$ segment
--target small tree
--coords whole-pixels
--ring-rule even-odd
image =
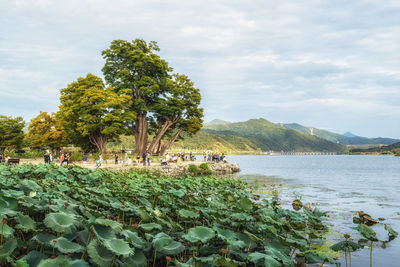
[[[129,97],[122,93],[118,96],[110,86],[106,88],[101,78],[89,73],[85,78],[78,78],[78,80],[68,85],[68,87],[61,90],[60,105],[60,109],[57,115],[63,127],[66,131],[72,143],[81,146],[85,146],[84,141],[89,142],[96,147],[102,155],[105,151],[107,142],[117,139],[119,135],[125,132],[125,128],[124,121],[128,119],[134,120],[134,115],[123,107],[129,102]]]
[[[0,115],[0,152],[3,154],[6,149],[20,148],[24,138],[23,130],[25,123],[22,117],[18,117],[14,118]]]
[[[30,144],[33,148],[49,148],[54,151],[60,148],[66,144],[66,133],[61,127],[60,122],[56,118],[55,114],[53,112],[50,116],[47,112],[41,112],[38,116],[32,119],[30,124],[28,126],[28,137]]]

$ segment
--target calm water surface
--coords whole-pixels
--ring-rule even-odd
[[[340,238],[339,233],[348,233],[358,240],[359,234],[353,229],[356,225],[352,223],[353,213],[361,210],[369,214],[374,218],[385,218],[384,223],[390,224],[395,231],[400,232],[400,157],[388,156],[353,156],[349,155],[303,156],[229,156],[227,160],[240,164],[241,170],[240,176],[250,179],[256,178],[267,185],[272,184],[284,186],[278,186],[283,206],[289,208],[293,200],[300,197],[303,203],[314,203],[320,210],[329,211],[328,222],[333,230],[332,238]],[[385,249],[378,245],[373,249],[373,266],[391,267],[400,266],[400,236],[389,243]],[[369,250],[365,249],[352,255],[352,267],[358,267],[369,266]],[[377,232],[379,240],[387,240],[388,236],[381,223],[372,227]],[[345,266],[343,259],[341,266]]]

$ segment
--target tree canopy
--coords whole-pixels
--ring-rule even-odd
[[[25,123],[22,117],[16,117],[16,118],[5,116],[0,115],[0,152],[3,153],[7,149],[19,148],[23,141],[24,135],[23,130]]]
[[[58,149],[67,144],[66,135],[65,131],[61,127],[60,122],[56,118],[55,114],[53,112],[51,115],[46,112],[41,112],[38,116],[32,119],[30,124],[28,126],[28,136],[30,143],[33,148],[49,148],[52,150]]]
[[[59,111],[57,115],[71,142],[76,145],[85,146],[88,141],[97,148],[100,153],[105,153],[106,142],[117,139],[125,130],[124,122],[130,120],[134,120],[134,114],[124,107],[129,102],[129,98],[125,95],[123,90],[120,90],[120,94],[116,94],[111,87],[105,87],[104,83],[101,78],[89,73],[85,78],[79,78],[61,91]]]
[[[169,67],[167,62],[159,57],[156,53],[159,49],[157,43],[153,41],[147,43],[141,39],[137,39],[131,42],[122,40],[116,40],[111,43],[110,47],[102,52],[106,62],[102,70],[106,81],[111,85],[114,90],[118,95],[123,94],[129,95],[130,99],[128,110],[136,115],[135,120],[131,121],[127,121],[127,126],[135,136],[136,148],[136,153],[154,152],[156,146],[159,146],[162,139],[167,136],[168,131],[175,129],[175,133],[179,136],[183,129],[179,128],[178,125],[185,126],[190,121],[196,120],[201,128],[203,112],[199,105],[201,100],[201,96],[199,90],[195,88],[193,83],[186,75],[172,74],[172,68]],[[148,141],[149,131],[154,137],[148,147]]]

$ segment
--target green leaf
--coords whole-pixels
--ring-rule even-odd
[[[398,236],[398,233],[394,230],[393,230],[391,226],[387,224],[384,224],[384,228],[388,231],[389,235],[396,237]]]
[[[76,260],[70,262],[70,263],[69,267],[88,267],[90,266],[87,262],[80,259],[76,259]]]
[[[161,230],[162,228],[162,226],[158,224],[154,223],[149,223],[145,224],[140,224],[140,226],[138,226],[146,232],[150,232],[156,229],[157,230]]]
[[[144,247],[146,243],[145,242],[142,238],[139,237],[137,232],[133,232],[129,230],[125,230],[120,233],[120,234],[125,237],[130,244],[137,248],[142,248]]]
[[[217,232],[217,236],[223,240],[225,241],[230,240],[236,240],[237,238],[237,236],[235,232],[231,230],[227,229],[222,229],[217,227],[213,227],[213,229]]]
[[[199,242],[206,243],[210,240],[215,237],[215,233],[213,229],[207,227],[201,226],[196,226],[198,227],[191,228],[188,230],[188,234],[182,236],[190,242],[193,243]]]
[[[9,226],[6,224],[2,224],[0,220],[0,234],[2,231],[3,237],[8,238],[10,238],[14,236],[14,229]]]
[[[309,263],[317,263],[328,262],[332,264],[336,264],[336,262],[334,259],[323,254],[321,254],[315,251],[310,251],[312,252],[308,252],[305,254],[306,262]]]
[[[123,262],[125,267],[146,267],[147,265],[147,259],[144,254],[141,250],[137,250],[134,255],[129,257],[125,258]]]
[[[31,251],[21,259],[25,260],[30,265],[28,266],[34,267],[38,265],[43,259],[47,259],[47,256],[37,251]]]
[[[95,223],[100,225],[107,226],[111,227],[114,231],[118,232],[122,231],[122,224],[118,222],[112,220],[106,219],[101,219],[97,218],[95,221]]]
[[[50,241],[51,245],[53,245],[54,243],[54,241],[56,241],[55,245],[53,246],[56,248],[62,253],[75,253],[82,252],[86,249],[80,245],[76,243],[72,242],[67,239],[63,237],[60,237],[60,238]]]
[[[110,266],[111,263],[113,259],[113,253],[104,247],[100,245],[100,243],[96,240],[92,240],[87,247],[87,250],[88,254],[93,261],[97,264],[101,266]]]
[[[178,212],[180,217],[192,219],[192,218],[194,219],[195,218],[199,218],[199,213],[195,213],[197,212],[181,209],[183,210],[179,210],[179,212]]]
[[[103,241],[103,243],[107,249],[108,248],[111,251],[117,255],[121,255],[125,257],[130,255],[134,253],[134,249],[129,246],[128,243],[121,239],[110,239],[112,240],[107,240]]]
[[[97,225],[93,225],[92,228],[93,231],[97,237],[101,240],[110,240],[116,238],[115,233],[109,226]]]
[[[16,239],[11,239],[6,242],[0,247],[0,260],[3,260],[7,257],[12,254],[12,253],[15,249],[17,247],[18,243]]]
[[[44,220],[44,224],[55,232],[60,233],[71,233],[75,231],[76,229],[76,225],[78,225],[78,221],[76,220],[75,216],[71,214],[61,213],[51,213],[47,214]]]
[[[186,193],[187,192],[182,189],[177,190],[173,189],[172,189],[168,191],[170,192],[169,193],[174,195],[180,198],[182,198]]]
[[[30,218],[29,216],[21,214],[18,214],[16,218],[16,222],[18,223],[15,227],[18,229],[20,229],[25,232],[31,231],[35,230],[35,221]]]
[[[374,230],[368,226],[364,224],[359,224],[355,229],[359,232],[367,239],[371,241],[378,241],[376,234]]]
[[[36,235],[30,239],[37,242],[41,245],[48,245],[50,241],[56,238],[56,236],[49,234],[45,233],[41,233]]]
[[[70,265],[70,258],[66,256],[58,256],[57,258],[53,259],[49,259],[43,260],[39,263],[38,267],[55,267],[53,266],[62,267],[69,267]]]

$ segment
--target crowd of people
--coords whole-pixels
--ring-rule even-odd
[[[143,166],[151,166],[152,157],[150,153],[137,154],[129,155],[124,150],[122,156],[118,153],[113,153],[114,164],[131,165],[135,164],[138,165],[143,164]],[[191,152],[189,153],[167,153],[164,157],[160,159],[160,165],[169,165],[170,163],[174,163],[178,164],[182,162],[189,161],[196,161],[196,155]],[[226,157],[224,153],[219,154],[218,152],[204,152],[202,156],[203,156],[203,161],[210,163],[226,162]],[[71,153],[60,152],[58,159],[61,165],[69,165],[71,162]],[[53,154],[46,152],[44,155],[44,163],[49,164],[53,162],[54,158]],[[102,166],[103,160],[102,154],[98,156],[100,157],[95,161],[95,167],[98,168]],[[88,158],[87,154],[83,154],[82,159],[83,166],[87,166]],[[0,160],[3,160],[2,155],[0,155]]]

